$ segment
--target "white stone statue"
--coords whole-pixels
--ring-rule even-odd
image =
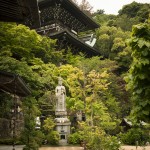
[[[56,103],[56,109],[57,113],[59,111],[63,112],[61,111],[66,111],[66,92],[65,88],[62,84],[62,79],[60,76],[58,79],[58,85],[55,90],[56,98],[57,98]]]

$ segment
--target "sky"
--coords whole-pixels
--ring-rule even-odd
[[[106,15],[107,14],[113,14],[117,15],[119,10],[121,9],[123,5],[129,4],[133,2],[134,1],[141,3],[150,3],[150,0],[87,0],[93,8],[93,11],[95,11],[99,9],[104,9]]]

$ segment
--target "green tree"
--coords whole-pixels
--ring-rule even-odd
[[[23,106],[24,120],[25,124],[24,122],[24,127],[22,135],[23,142],[25,145],[24,150],[37,150],[38,148],[42,141],[42,137],[40,136],[39,135],[35,128],[35,124],[36,124],[35,120],[36,116],[40,113],[37,107],[37,102],[33,97],[30,97],[26,98],[23,102]],[[40,140],[41,142],[39,142]]]
[[[48,62],[55,62],[57,65],[58,61],[62,58],[62,53],[57,51],[56,50],[54,47],[56,45],[56,41],[51,39],[47,37],[38,35],[35,30],[31,30],[23,25],[19,25],[0,22],[0,29],[1,27],[0,34],[1,34],[0,39],[0,45],[1,53],[7,55],[11,56],[16,59],[19,60],[23,59],[29,63],[34,58],[40,58],[43,62],[47,63]]]
[[[130,4],[124,5],[122,9],[120,10],[119,11],[119,15],[124,15],[124,14],[126,15],[130,18],[138,17],[139,21],[140,21],[144,22],[147,18],[148,19],[149,16],[150,4],[146,4],[138,3],[134,1],[135,2],[133,2]]]
[[[128,31],[124,32],[121,28],[117,28],[113,26],[111,27],[107,26],[103,26],[96,31],[97,37],[96,47],[97,47],[104,58],[109,58],[109,59],[117,61],[121,69],[120,68],[121,74],[124,70],[124,73],[127,69],[128,70],[130,63],[131,58],[130,55],[130,49],[127,45],[126,42],[129,37],[130,39],[130,32]]]
[[[110,13],[110,15],[102,13],[103,11],[104,10],[99,10],[93,14],[93,17],[96,22],[100,25],[102,26],[103,25],[107,25],[111,20],[112,22],[116,20],[114,19],[118,16],[112,15]]]
[[[119,29],[119,27],[124,31],[131,31],[132,30],[132,26],[138,24],[139,23],[139,19],[140,18],[136,17],[131,18],[129,17],[125,14],[121,15],[122,16],[118,15],[111,25],[112,26],[118,27]]]
[[[132,37],[129,42],[130,47],[131,45],[133,61],[130,68],[127,79],[126,79],[128,83],[128,89],[132,91],[132,98],[134,103],[134,107],[133,108],[132,113],[137,117],[138,121],[141,120],[146,121],[150,121],[150,82],[149,78],[150,74],[149,68],[150,70],[150,63],[149,59],[150,55],[149,48],[150,50],[150,23],[148,22],[149,23],[140,24],[133,27],[132,33]]]
[[[43,95],[55,87],[56,83],[56,78],[54,74],[58,75],[57,67],[50,62],[56,62],[55,59],[58,59],[57,56],[54,46],[55,46],[55,41],[50,39],[46,37],[43,37],[37,34],[34,30],[30,30],[30,29],[22,25],[17,25],[13,23],[2,23],[1,21],[0,26],[0,70],[2,70],[13,73],[18,74],[22,77],[27,84],[31,91],[31,96],[24,100],[22,105],[24,114],[25,123],[23,135],[23,140],[26,145],[25,149],[37,149],[40,144],[41,144],[43,135],[40,131],[35,131],[35,118],[40,115],[38,102]],[[6,107],[10,109],[10,102],[5,100],[9,97],[5,96],[3,99]],[[62,53],[58,52],[60,55],[58,56],[60,59]]]

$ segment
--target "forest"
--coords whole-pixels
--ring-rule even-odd
[[[90,15],[101,26],[95,31],[87,31],[95,34],[97,40],[95,46],[101,55],[89,58],[87,58],[85,54],[73,55],[70,49],[66,52],[64,49],[60,50],[56,49],[57,41],[53,40],[46,36],[39,35],[35,30],[31,30],[24,25],[13,23],[0,22],[0,70],[18,74],[25,82],[31,91],[30,95],[22,100],[21,104],[21,109],[24,115],[25,124],[21,135],[16,137],[16,142],[26,144],[26,150],[31,149],[36,150],[46,138],[49,145],[58,145],[59,136],[57,132],[53,130],[55,125],[54,121],[55,95],[55,88],[57,85],[59,76],[63,77],[63,84],[66,88],[67,98],[66,97],[68,117],[72,121],[71,132],[69,139],[69,144],[79,144],[84,141],[89,150],[117,150],[121,144],[129,144],[134,145],[137,140],[140,145],[144,144],[148,141],[150,142],[149,132],[150,114],[150,37],[150,4],[144,4],[133,2],[120,8],[118,15],[111,15],[105,14],[104,10],[98,10]],[[0,118],[10,118],[10,110],[13,104],[13,98],[7,93],[0,93]],[[38,131],[35,127],[36,125],[35,118],[44,114],[45,118],[43,127]],[[125,117],[132,122],[132,128],[125,132],[120,124]],[[77,112],[81,112],[83,120],[78,120],[76,116]],[[0,143],[11,143],[11,139],[5,140],[0,138]],[[90,13],[85,7],[83,11]],[[142,126],[140,122],[144,122],[146,125]]]

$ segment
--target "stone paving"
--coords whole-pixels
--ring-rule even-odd
[[[41,150],[83,150],[83,147],[74,147],[70,146],[72,147],[68,146],[66,147],[64,146],[62,147],[42,147],[38,149]],[[0,146],[0,150],[12,150],[13,148],[13,146]],[[22,150],[23,148],[23,146],[15,146],[15,150]]]
[[[150,146],[142,147],[138,146],[137,149],[136,148],[136,146],[122,146],[120,150],[146,150],[150,150]]]
[[[38,150],[83,150],[83,147],[72,147],[68,146],[70,147],[43,147]]]
[[[8,145],[10,146],[7,145],[5,146],[0,146],[0,150],[12,150],[13,148],[13,146]],[[15,150],[22,150],[23,148],[23,146],[21,145],[17,146],[15,146]]]

